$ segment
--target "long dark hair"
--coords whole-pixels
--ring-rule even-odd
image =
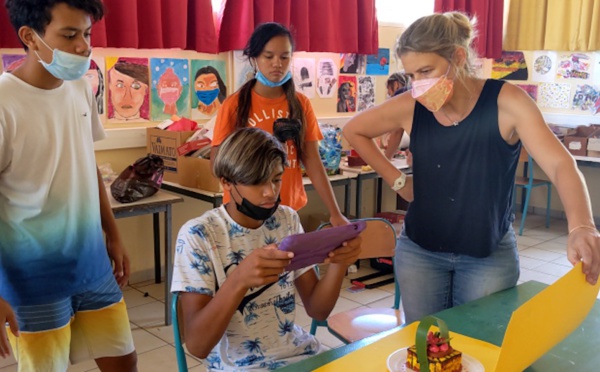
[[[214,74],[217,79],[219,90],[218,98],[221,103],[223,102],[227,95],[227,90],[226,86],[221,77],[217,69],[211,66],[205,66],[197,70],[195,75],[194,82],[200,75],[209,74]]]
[[[285,27],[279,23],[272,22],[259,25],[254,31],[251,36],[243,51],[243,55],[250,60],[259,56],[263,51],[266,44],[273,38],[279,36],[283,36],[288,37],[292,46],[292,52],[294,48],[294,41],[291,32]],[[299,120],[302,124],[300,132],[294,140],[299,160],[301,161],[304,151],[304,141],[306,126],[304,111],[297,96],[293,79],[291,79],[282,85],[288,104],[289,114],[289,118]],[[256,78],[253,78],[242,86],[239,93],[236,115],[235,127],[239,129],[247,126],[251,105],[251,97],[252,89],[256,83]]]

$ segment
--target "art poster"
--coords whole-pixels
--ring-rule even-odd
[[[494,60],[492,67],[492,79],[517,80],[528,80],[528,71],[526,61],[523,52],[517,51],[503,51],[501,57],[501,58]]]
[[[222,103],[227,96],[226,75],[226,67],[224,61],[216,60],[199,60],[195,59],[191,61],[191,105],[192,119],[208,119],[216,115]]]
[[[104,109],[105,85],[104,81],[105,69],[105,65],[104,60],[100,58],[96,59],[93,58],[90,63],[90,67],[84,76],[84,80],[85,80],[90,84],[96,102],[99,115],[104,115],[105,111]]]
[[[366,75],[389,75],[390,50],[386,48],[379,48],[377,54],[367,55]]]
[[[356,112],[357,88],[357,81],[356,76],[346,76],[340,75],[339,78],[338,94],[337,105],[337,109],[336,111],[341,113],[346,112]]]
[[[318,60],[317,75],[317,94],[322,98],[329,98],[334,97],[336,91],[335,87],[337,86],[337,67],[334,62],[331,58],[323,58]]]
[[[592,78],[593,85],[600,86],[600,52],[596,52],[594,53],[593,54],[593,69],[592,67],[593,80]]]
[[[107,74],[108,78],[107,83],[108,87],[107,106],[107,117],[109,122],[121,123],[135,121],[145,121],[150,119],[149,78],[148,58],[122,57],[107,57],[105,61]]]
[[[293,58],[292,71],[296,91],[305,95],[309,98],[315,98],[315,89],[316,85],[315,78],[316,74],[315,69],[315,60],[312,58]]]
[[[358,76],[358,112],[363,111],[375,106],[375,90],[376,92],[375,83],[375,78],[371,76]]]
[[[570,54],[562,54],[559,58],[556,77],[560,79],[573,79],[588,80],[591,78],[592,60],[591,55],[584,53],[572,53]]]
[[[578,85],[575,93],[573,98],[572,109],[578,108],[582,111],[589,111],[593,114],[598,114],[600,111],[600,87],[595,87],[585,84],[587,85]]]
[[[365,74],[366,70],[366,62],[367,56],[354,53],[341,53],[340,56],[340,65],[339,74]]]
[[[535,82],[553,82],[555,78],[555,74],[557,61],[557,53],[550,51],[535,51],[533,54],[533,61],[532,80]]]
[[[14,70],[18,67],[23,63],[26,56],[25,54],[3,54],[2,57],[2,71],[6,72],[10,72]]]
[[[155,58],[151,58],[150,62],[151,78],[151,119],[154,121],[162,121],[170,118],[175,115],[179,117],[190,117],[190,113],[189,78],[190,74],[189,61],[185,59]]]
[[[566,109],[570,107],[570,97],[571,85],[563,83],[540,83],[538,90],[538,104],[540,107],[549,108]]]
[[[244,56],[242,51],[233,51],[233,60],[234,82],[234,92],[239,90],[246,82],[252,79],[255,75],[255,71],[254,69],[246,57]]]
[[[535,101],[537,101],[538,93],[538,86],[534,84],[515,84],[522,89]]]

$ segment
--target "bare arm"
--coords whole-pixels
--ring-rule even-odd
[[[302,159],[308,176],[313,184],[315,189],[324,203],[328,210],[330,215],[330,220],[333,226],[337,226],[344,225],[349,223],[346,218],[342,215],[336,200],[330,183],[320,157],[318,149],[318,142],[316,141],[305,142],[305,151]]]
[[[404,133],[404,129],[397,129],[390,133],[387,146],[384,153],[386,157],[387,158],[391,160],[398,149],[400,145]]]
[[[341,287],[347,268],[357,260],[360,253],[361,238],[357,238],[345,243],[345,245],[333,251],[325,262],[329,264],[326,274],[319,280],[316,275],[315,271],[308,271],[295,280],[296,288],[302,300],[308,315],[317,320],[324,320],[328,317],[336,303],[340,293]]]
[[[114,216],[102,177],[97,167],[97,175],[99,191],[100,208],[102,228],[106,235],[108,255],[113,262],[113,273],[118,283],[121,288],[127,284],[130,273],[130,263],[128,255],[121,240]]]
[[[414,106],[414,101],[410,95],[402,94],[388,100],[380,105],[354,116],[344,127],[343,134],[350,144],[371,167],[391,186],[400,175],[400,171],[380,152],[373,140],[382,134],[402,129],[409,133],[412,125]],[[405,187],[398,192],[406,201],[412,201],[413,197],[412,186],[412,176],[408,176]]]
[[[514,86],[505,83],[498,98],[500,113],[500,127],[505,139],[510,137],[513,130],[522,141],[527,150],[556,187],[566,213],[569,231],[579,226],[586,226],[591,228],[578,229],[568,236],[567,254],[569,261],[574,264],[583,259],[583,270],[589,282],[595,283],[600,273],[600,234],[596,231],[588,191],[582,175],[577,167],[576,162],[547,126],[539,110],[533,101],[527,97],[526,93]]]
[[[239,266],[228,277],[213,297],[194,293],[182,293],[181,299],[184,321],[184,333],[187,347],[190,353],[200,358],[206,358],[211,351],[223,336],[235,312],[249,289],[276,282],[284,269],[289,263],[293,253],[278,250],[272,245],[255,250],[243,260]]]

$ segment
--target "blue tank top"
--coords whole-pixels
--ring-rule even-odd
[[[457,126],[443,127],[429,110],[417,102],[415,106],[413,123],[410,138],[410,149],[413,154],[414,200],[409,207],[405,222],[407,236],[424,249],[437,252],[448,252],[478,257],[486,257],[495,249],[512,222],[512,196],[521,145],[520,141],[514,145],[508,145],[500,135],[498,119],[498,96],[504,81],[488,79],[472,112]]]

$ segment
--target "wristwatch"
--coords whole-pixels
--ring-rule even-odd
[[[405,186],[406,182],[406,174],[405,174],[402,172],[400,172],[400,176],[395,180],[393,185],[392,188],[394,191],[398,191],[402,189]]]

